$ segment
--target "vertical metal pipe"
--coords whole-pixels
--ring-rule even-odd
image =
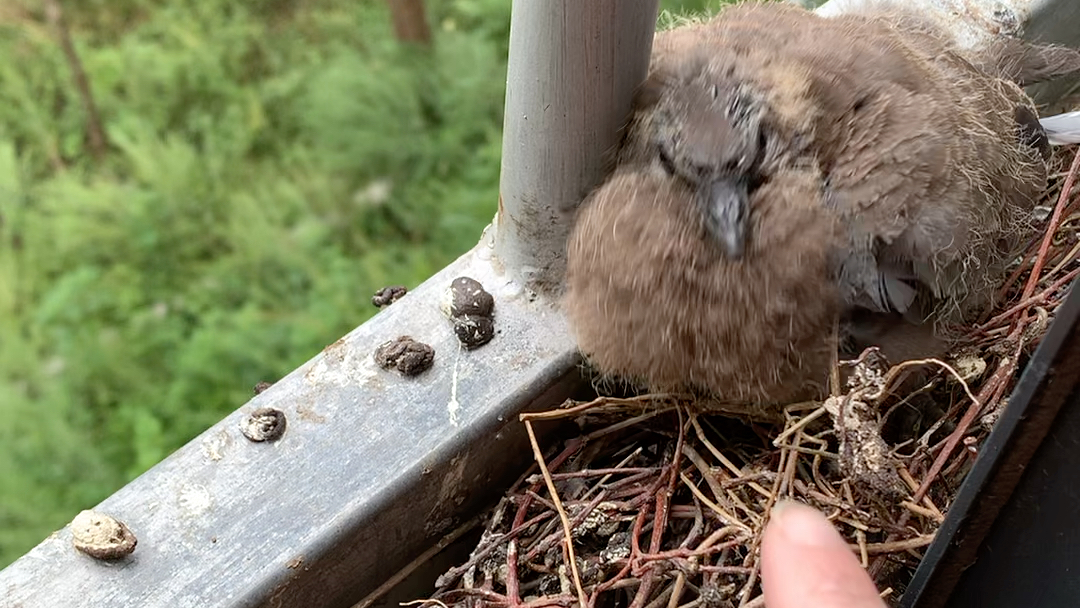
[[[633,92],[646,75],[659,0],[514,0],[512,10],[504,125],[499,210],[496,221],[495,252],[504,267],[531,288],[542,291],[556,290],[562,281],[565,265],[565,245],[577,205],[604,177],[606,154],[616,145],[619,130],[628,116]]]

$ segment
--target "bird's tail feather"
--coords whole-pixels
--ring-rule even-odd
[[[1056,45],[1046,45],[1036,44],[1017,38],[1003,37],[995,40],[986,51],[989,61],[1001,71],[1003,77],[1010,79],[1024,87],[1037,83],[1052,80],[1064,76],[1080,74],[1080,50]]]
[[[1055,145],[1075,144],[1080,142],[1080,111],[1074,111],[1041,118],[1040,122],[1047,135],[1050,144]]]
[[[1016,38],[1000,38],[990,45],[988,52],[991,60],[1004,77],[1011,79],[1021,86],[1025,86],[1054,79],[1059,77],[1080,75],[1080,50],[1060,46],[1035,44]],[[1060,145],[1080,143],[1080,112],[1070,112],[1042,118],[1039,121],[1051,145]]]

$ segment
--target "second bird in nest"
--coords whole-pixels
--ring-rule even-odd
[[[1080,70],[1080,54],[1069,49],[1032,45],[1006,37],[976,51],[961,49],[929,20],[894,10],[829,18],[778,3],[730,7],[711,20],[657,33],[647,81],[641,86],[611,177],[582,205],[569,244],[565,309],[581,350],[601,373],[646,384],[652,390],[694,390],[722,400],[774,403],[821,396],[828,375],[834,319],[841,318],[841,341],[853,349],[879,342],[893,358],[921,355],[947,341],[945,329],[988,307],[1005,268],[1033,234],[1031,211],[1046,185],[1049,144],[1032,102],[1020,86]]]

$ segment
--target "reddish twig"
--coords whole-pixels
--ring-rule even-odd
[[[978,327],[977,330],[985,330],[996,326],[1019,313],[1027,310],[1033,306],[1043,303],[1052,295],[1080,274],[1080,268],[1076,268],[1062,276],[1045,289],[1037,294],[1026,297],[1020,302],[1001,313],[993,317],[984,324]]]
[[[991,398],[998,394],[999,386],[1003,386],[1016,370],[1016,356],[1000,361],[998,368],[982,388],[946,441],[945,445],[931,466],[918,489],[913,495],[912,502],[919,503],[928,491],[930,486],[936,478],[947,462],[952,452],[962,439],[982,409],[982,405],[991,403]],[[1023,327],[1022,323],[1016,327],[1008,339],[1019,340]]]
[[[1046,261],[1046,257],[1065,207],[1077,173],[1080,168],[1080,147],[1076,152],[1047,228],[1041,245],[1020,300],[1026,300],[1033,294],[1040,277],[1042,269]]]
[[[643,508],[638,513],[632,530],[630,539],[631,545],[631,553],[624,566],[616,576],[604,583],[597,586],[594,590],[588,601],[588,607],[595,606],[595,603],[600,594],[610,589],[629,574],[637,557],[641,554],[639,541],[638,540],[643,530],[645,520],[648,514],[648,508]]]
[[[511,539],[508,544],[507,557],[506,589],[507,591],[508,605],[512,608],[517,608],[520,604],[520,595],[518,575],[518,555],[517,540]]]

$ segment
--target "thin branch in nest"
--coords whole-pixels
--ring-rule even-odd
[[[993,317],[983,325],[977,327],[975,331],[984,331],[1000,324],[1022,312],[1026,311],[1032,307],[1046,302],[1053,294],[1064,287],[1080,274],[1080,268],[1075,268],[1037,294],[1027,297],[1007,310]]]
[[[737,516],[725,510],[717,504],[706,497],[685,474],[679,474],[685,485],[691,490],[695,497],[707,506],[724,521],[730,523],[739,527],[747,532],[752,532],[750,528],[742,524]]]
[[[1080,241],[1078,241],[1058,262],[1050,271],[1044,274],[1044,278],[1048,278],[1055,275],[1071,263],[1075,262],[1077,257],[1080,252]]]
[[[757,557],[760,550],[760,545],[765,526],[778,499],[781,482],[782,474],[786,469],[786,459],[793,457],[793,453],[789,450],[782,448],[777,469],[777,474],[765,505],[764,511],[767,515],[762,526],[755,531],[754,537],[748,549],[747,556],[743,566],[749,567],[751,571],[745,584],[739,594],[740,601],[739,608],[745,608],[750,600],[752,591],[757,583],[757,579],[760,571],[760,563]]]
[[[1041,277],[1041,272],[1046,260],[1046,255],[1061,219],[1062,212],[1066,205],[1080,166],[1080,147],[1075,154],[1067,176],[1063,185],[1037,256],[1028,281],[1020,299],[1026,300],[1033,294],[1035,287]]]
[[[978,404],[982,403],[971,390],[968,384],[963,377],[951,366],[940,359],[932,358],[911,360],[899,364],[890,369],[883,383],[883,392],[902,370],[910,367],[929,364],[932,364],[940,366],[955,378],[960,383],[969,399]],[[875,395],[871,398],[879,398],[883,395]]]
[[[936,506],[932,501],[929,496],[922,496],[922,502],[925,507],[919,507],[913,503],[906,508],[932,518],[940,524],[944,519],[944,515]],[[899,467],[899,473],[901,478],[911,491],[913,496],[918,493],[918,484],[906,467]]]
[[[828,412],[824,406],[820,406],[809,415],[804,417],[794,424],[787,427],[774,439],[772,443],[774,447],[780,447],[793,434],[801,431],[812,422]]]
[[[872,555],[895,553],[923,547],[928,545],[934,540],[934,534],[929,535],[923,535],[904,540],[878,543],[867,544],[865,548],[867,554]],[[860,546],[855,545],[850,547],[857,552],[860,550]]]
[[[840,346],[839,331],[839,316],[834,316],[831,339],[830,390],[830,395],[834,397],[839,397],[842,391],[839,359]]]
[[[667,604],[667,608],[677,608],[679,601],[682,597],[686,581],[686,576],[684,573],[680,572],[677,576],[671,595]]]
[[[701,476],[713,492],[717,502],[724,502],[727,509],[739,510],[751,519],[757,521],[758,517],[735,493],[725,489],[722,483],[711,473],[710,468],[703,458],[692,446],[684,445],[683,452],[690,460]],[[700,491],[691,483],[688,487],[697,495]],[[689,479],[683,474],[683,481],[685,482]],[[715,511],[719,510],[710,506]],[[739,481],[744,477],[740,476]],[[703,500],[708,504],[707,500]]]
[[[524,422],[535,457],[563,525],[565,536],[565,549],[569,555],[570,568],[578,595],[580,606],[586,606],[587,598],[581,585],[581,580],[574,551],[572,530],[569,519],[559,497],[554,482],[551,477],[541,450],[538,443],[530,420],[526,419]]]
[[[696,415],[691,417],[691,423],[693,426],[698,439],[718,461],[736,476],[742,476],[741,470],[725,456],[707,439],[703,430],[699,423]],[[749,481],[748,485],[762,496],[767,497],[771,497],[771,492],[767,490],[759,484]]]
[[[628,428],[655,417],[663,412],[660,409],[655,411],[648,412],[621,422],[609,426],[590,434],[585,437],[586,440],[593,440],[619,431],[625,428]]]
[[[419,605],[434,604],[442,608],[449,608],[445,603],[439,600],[435,599],[423,599],[421,600],[416,600],[405,602],[400,602],[398,606],[412,606]]]
[[[956,446],[961,440],[981,410],[984,403],[992,403],[994,395],[998,393],[998,389],[1004,389],[1005,382],[1015,374],[1017,366],[1017,357],[1010,357],[1002,360],[994,374],[986,383],[981,390],[977,398],[973,398],[971,404],[947,440],[945,446],[933,463],[913,497],[914,502],[920,501],[926,494],[930,486],[944,467]],[[1018,339],[1020,326],[1014,333]]]

